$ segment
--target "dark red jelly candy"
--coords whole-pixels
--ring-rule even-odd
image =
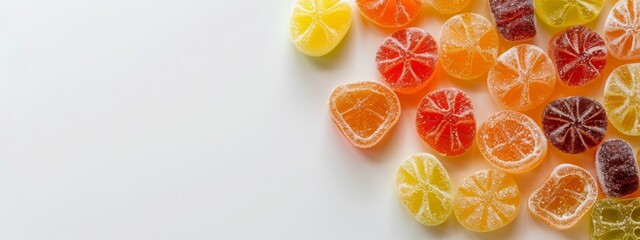
[[[571,154],[575,154],[583,152],[590,148],[594,147],[602,141],[607,131],[607,117],[602,105],[592,98],[577,96],[557,99],[546,106],[543,112],[542,119],[542,126],[547,138],[554,147],[563,152]]]
[[[602,143],[599,147],[596,154],[596,172],[598,180],[600,184],[601,190],[606,196],[613,197],[623,197],[631,194],[637,191],[640,185],[640,180],[637,160],[631,147],[627,142],[619,139],[611,139]]]
[[[568,86],[582,86],[596,79],[604,69],[606,64],[607,48],[602,37],[595,32],[583,26],[573,26],[555,35],[550,42],[549,50],[549,54],[555,65],[561,82]]]
[[[536,35],[534,10],[533,0],[489,0],[492,15],[496,24],[497,29],[501,36],[510,41],[521,41],[531,39]]]

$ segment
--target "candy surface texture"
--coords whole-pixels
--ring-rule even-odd
[[[585,24],[594,20],[600,13],[604,5],[605,0],[535,0],[536,12],[539,18],[552,27],[559,27]]]
[[[490,7],[492,15],[496,24],[497,29],[501,36],[510,41],[521,41],[531,39],[536,35],[535,22],[534,17],[535,19],[533,0],[489,0]]]
[[[606,82],[604,92],[604,106],[610,122],[617,130],[624,134],[632,136],[640,136],[640,63],[634,63],[621,66],[613,70]]]
[[[638,214],[640,211],[640,199],[620,200],[610,198],[606,198],[597,201],[594,206],[591,212],[590,224],[591,236],[593,240],[633,240],[640,239],[640,215]]]
[[[461,11],[468,6],[471,1],[472,0],[430,0],[430,2],[433,8],[438,12],[442,14],[453,14],[457,13]]]
[[[630,195],[638,190],[640,181],[638,165],[636,157],[631,146],[626,142],[620,139],[610,139],[601,144],[598,148],[596,155],[596,173],[600,186],[601,191],[607,196],[612,197],[622,197]]]
[[[322,56],[332,51],[342,40],[349,30],[351,23],[351,6],[349,2],[345,0],[297,0],[292,12],[289,31],[291,40],[298,50],[309,56]]]
[[[555,35],[550,42],[549,50],[549,54],[557,69],[559,78],[563,84],[572,87],[582,86],[596,79],[602,72],[606,65],[606,59],[608,52],[603,38],[595,32],[583,26],[573,26]]]
[[[640,0],[619,0],[613,7],[606,19],[604,31],[604,35],[605,41],[612,55],[620,59],[629,60],[633,60],[640,59],[640,7]]]
[[[423,4],[423,0],[355,0],[362,14],[369,20],[378,25],[385,27],[400,27],[406,25],[415,19],[419,14]]]

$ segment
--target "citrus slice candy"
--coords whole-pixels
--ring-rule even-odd
[[[585,24],[594,20],[600,13],[603,7],[605,0],[535,0],[535,10],[539,18],[543,20],[547,24],[553,27],[559,27]]]
[[[450,75],[456,78],[466,80],[475,79],[486,73],[490,67],[494,64],[498,53],[499,39],[496,30],[490,22],[485,18],[477,14],[469,13],[465,13],[454,16],[445,22],[441,31],[439,56],[441,64],[444,70]]]
[[[606,19],[604,31],[605,41],[612,55],[617,58],[627,60],[633,60],[640,59],[640,7],[640,0],[619,0],[613,7]]]
[[[532,215],[553,228],[560,230],[565,230],[570,228],[576,224],[589,210],[595,202],[598,196],[597,184],[595,180],[589,172],[582,168],[571,164],[561,164],[555,168],[542,185],[531,194],[528,203],[528,208]]]
[[[342,40],[347,33],[351,25],[351,6],[349,2],[345,0],[297,0],[290,19],[290,38],[298,50],[307,55],[312,56],[322,56],[332,51]]]
[[[601,191],[607,196],[612,197],[624,197],[632,194],[638,190],[640,186],[640,181],[638,164],[636,156],[631,146],[626,141],[619,139],[609,139],[600,145],[596,153],[596,175],[599,182]]]
[[[404,160],[400,165],[396,175],[396,189],[403,205],[414,217],[418,221],[423,224],[429,226],[439,225],[448,219],[452,211],[453,205],[453,191],[450,178],[447,172],[438,159],[431,154],[423,153],[418,153]]]
[[[423,4],[422,0],[355,0],[362,14],[369,20],[378,25],[385,27],[400,27],[406,25],[415,19],[419,14]]]
[[[557,69],[559,78],[564,85],[572,87],[582,86],[596,79],[602,72],[606,65],[607,49],[603,38],[595,32],[583,26],[573,26],[555,35],[550,42],[549,50],[549,54]]]
[[[598,240],[635,240],[640,239],[640,214],[640,198],[620,200],[622,199],[606,198],[597,201],[593,207],[591,214],[591,239]]]
[[[538,106],[551,96],[556,83],[556,72],[553,63],[543,50],[536,46],[525,44],[521,44],[510,49],[498,57],[497,63],[493,66],[489,72],[487,80],[488,89],[493,98],[507,108],[519,111],[524,111],[532,109]]]
[[[541,130],[531,118],[521,113],[513,111],[501,111],[492,115],[480,125],[477,135],[477,143],[480,151],[488,162],[497,168],[512,173],[522,173],[527,172],[535,168],[543,161],[547,151],[547,142]]]
[[[614,127],[622,133],[631,136],[640,136],[640,63],[629,64],[623,65],[613,70],[606,82],[604,92],[604,106],[609,120]]]
[[[397,31],[385,39],[383,43],[379,48],[376,57],[376,61],[378,69],[386,83],[396,92],[409,94],[417,92],[427,85],[433,75],[437,61],[437,45],[435,39],[429,34],[418,28],[410,28]]]
[[[495,21],[499,34],[507,40],[512,41],[522,41],[531,39],[536,36],[535,22],[535,18],[533,0],[489,0],[492,15]]]
[[[471,1],[472,0],[430,0],[431,6],[438,12],[442,14],[453,14],[457,13],[461,11],[468,6]]]
[[[356,147],[365,148],[371,147],[380,141],[383,137],[395,124],[398,120],[401,112],[400,104],[399,100],[393,91],[381,83],[364,81],[366,82],[347,83],[339,86],[334,89],[330,96],[329,103],[329,107],[332,119],[347,139]]]
[[[416,119],[416,125],[419,136],[429,145],[442,156],[449,157],[453,157],[461,155],[470,149],[475,137],[476,127],[474,108],[468,95],[459,89],[451,88],[446,88],[429,93],[422,99],[418,107]]]
[[[515,219],[519,213],[520,201],[520,194],[519,189],[514,179],[503,172],[498,170],[486,169],[477,172],[468,177],[461,182],[456,192],[454,203],[454,213],[461,225],[469,230],[477,232],[489,232],[504,227]]]

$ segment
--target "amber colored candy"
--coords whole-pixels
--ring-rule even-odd
[[[598,240],[635,240],[640,239],[640,198],[621,200],[610,198],[606,198],[597,201],[593,207],[590,220],[591,239]]]
[[[618,0],[611,10],[605,21],[604,34],[605,41],[612,55],[617,58],[627,60],[633,60],[640,59],[640,7],[640,0]]]
[[[423,2],[422,0],[355,0],[362,14],[369,20],[378,25],[385,27],[400,27],[406,25],[415,19],[419,14],[422,8]]]
[[[501,36],[507,40],[512,41],[522,41],[531,39],[536,36],[535,19],[533,0],[489,0],[489,3],[492,15],[496,24],[496,27]]]
[[[380,141],[383,137],[395,124],[398,120],[401,112],[400,102],[394,92],[388,87],[380,83],[364,81],[366,82],[347,83],[339,86],[334,89],[330,96],[329,103],[329,107],[332,119],[347,139],[356,147],[365,148],[371,147]]]
[[[559,78],[564,85],[572,87],[582,86],[596,79],[602,72],[606,65],[608,52],[603,38],[597,33],[583,26],[573,26],[555,35],[550,42],[549,49],[549,54],[557,69]]]
[[[640,185],[639,169],[637,160],[632,148],[626,141],[619,139],[611,139],[602,143],[598,148],[596,155],[596,175],[600,184],[600,189],[606,196],[613,197],[622,197],[630,195],[637,191]]]
[[[640,136],[640,63],[629,64],[623,65],[613,70],[605,84],[604,95],[604,106],[610,122],[617,130],[624,134],[632,136]]]

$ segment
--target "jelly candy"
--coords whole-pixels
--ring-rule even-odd
[[[623,134],[634,136],[640,136],[640,63],[634,63],[620,66],[612,71],[605,85],[604,96],[604,106],[608,116],[609,120],[613,126]]]
[[[596,175],[599,181],[601,190],[606,196],[613,197],[622,197],[630,195],[638,190],[640,182],[638,164],[632,148],[627,142],[619,139],[610,139],[601,144],[598,148],[596,155]]]
[[[351,143],[357,147],[364,148],[372,147],[381,140],[384,135],[393,127],[398,120],[401,112],[400,104],[399,100],[393,91],[383,84],[375,82],[357,82],[344,84],[335,88],[331,94],[329,102],[329,106],[332,119],[344,135]]]
[[[547,142],[541,130],[532,119],[525,115],[514,111],[502,111],[492,115],[484,122],[479,127],[477,135],[477,143],[480,151],[487,161],[497,168],[510,173],[522,173],[530,171],[539,165],[544,159],[547,149]]]
[[[442,14],[453,14],[457,13],[461,11],[468,6],[471,0],[430,0],[432,7],[438,12]]]
[[[595,240],[635,240],[640,239],[640,211],[640,199],[619,200],[611,198],[606,198],[597,201],[594,206],[591,215],[590,223],[591,227],[591,237]]]
[[[355,0],[362,14],[368,19],[374,23],[384,27],[400,27],[406,25],[415,19],[419,14],[423,4],[422,0]]]
[[[583,26],[573,26],[555,35],[550,42],[549,50],[549,54],[555,65],[560,79],[563,84],[572,87],[582,86],[596,79],[602,72],[606,64],[607,49],[603,39],[595,32]]]
[[[603,139],[607,130],[607,116],[602,105],[592,98],[576,96],[557,99],[547,105],[543,111],[542,120],[542,126],[546,136],[553,146],[564,153],[573,154],[581,153],[599,144]]]
[[[397,171],[396,176],[396,188],[402,202],[406,209],[413,215],[416,220],[425,225],[430,226],[438,225],[447,220],[451,213],[453,208],[453,190],[448,173],[437,158],[430,154],[424,153],[418,153],[404,160]]]
[[[570,228],[576,224],[589,210],[592,207],[598,196],[597,183],[590,173],[584,169],[571,164],[559,164],[552,172],[542,185],[531,194],[528,203],[529,212],[537,218],[553,228],[560,230],[565,230]]]
[[[476,125],[474,112],[474,108],[468,95],[460,90],[453,88],[447,88],[435,91],[428,94],[422,99],[418,107],[416,119],[416,125],[419,136],[436,151],[442,156],[453,157],[461,155],[470,149],[475,137]]]
[[[477,78],[486,73],[490,66],[494,64],[497,56],[499,44],[498,34],[490,22],[485,18],[477,14],[469,13],[465,13],[454,16],[445,22],[441,30],[440,45],[440,61],[443,68],[447,73],[454,77],[461,79],[468,80]]]
[[[290,38],[298,50],[310,56],[322,56],[332,51],[342,40],[347,33],[351,25],[351,6],[349,2],[344,0],[297,0],[292,13],[290,21]]]
[[[514,220],[518,216],[520,205],[520,194],[519,189],[514,179],[503,172],[498,170],[486,169],[476,172],[462,181],[457,190],[454,200],[454,213],[460,224],[469,230],[477,232],[487,232],[499,229],[505,226]]]
[[[534,37],[536,33],[534,18],[535,18],[534,11],[533,0],[489,0],[492,15],[495,21],[497,29],[501,36],[510,41],[519,41],[528,40]]]
[[[552,27],[559,27],[584,24],[593,21],[600,13],[603,7],[605,0],[535,0],[535,10],[539,18]]]
[[[376,61],[378,69],[386,83],[396,92],[409,94],[414,93],[420,90],[428,84],[434,72],[437,61],[437,45],[435,39],[429,34],[418,28],[409,28],[397,31],[385,39],[383,43],[379,48],[376,57]]]
[[[619,0],[613,7],[606,19],[604,31],[605,41],[612,55],[620,59],[631,60],[640,59],[640,7],[640,0]]]

